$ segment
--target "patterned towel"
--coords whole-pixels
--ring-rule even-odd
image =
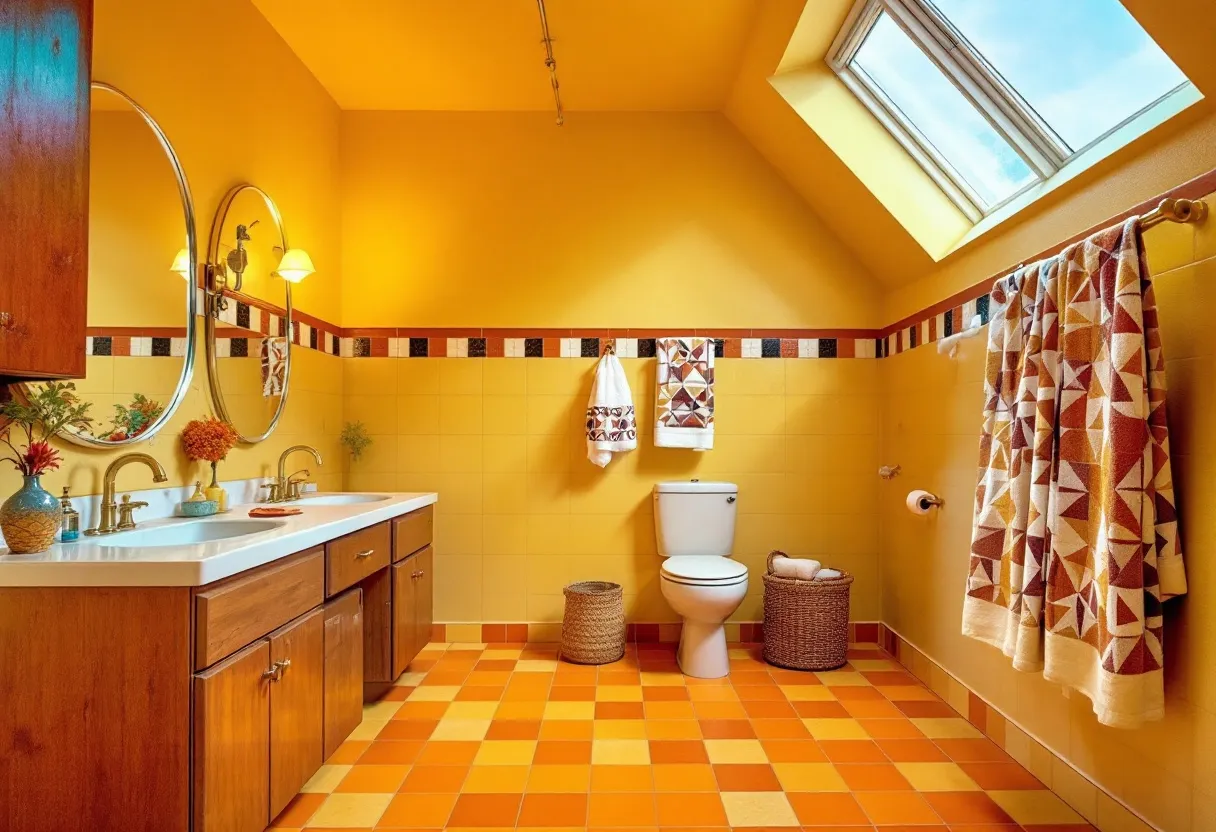
[[[658,358],[655,444],[659,447],[689,448],[699,450],[708,450],[713,448],[714,376],[714,343],[711,339],[694,337],[669,337],[656,339],[656,353]]]
[[[602,468],[606,466],[614,453],[626,452],[636,449],[636,416],[631,393],[622,365],[614,353],[606,352],[597,365],[594,383],[587,410],[586,432],[588,457],[591,462]]]
[[[261,339],[261,367],[263,387],[263,396],[268,398],[282,395],[285,384],[287,352],[290,348],[287,338],[277,337]]]
[[[1153,292],[1135,218],[998,281],[991,296],[1004,307],[990,321],[983,429],[970,561],[962,633],[1001,648],[1019,670],[1042,670],[1046,679],[1084,692],[1102,724],[1128,728],[1163,717],[1162,601],[1187,591],[1174,505],[1166,408],[1166,382]]]

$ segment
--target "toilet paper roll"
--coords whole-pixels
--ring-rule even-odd
[[[908,493],[906,500],[906,505],[909,511],[918,515],[925,515],[936,505],[937,499],[932,493],[922,490],[915,490]]]

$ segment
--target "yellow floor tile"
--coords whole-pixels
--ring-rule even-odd
[[[453,701],[448,707],[444,714],[444,721],[452,719],[477,720],[489,720],[493,718],[500,704],[499,702],[468,701],[459,702]]]
[[[997,804],[1017,822],[1022,825],[1073,824],[1084,824],[1085,820],[1052,792],[1047,790],[1016,790],[1014,791],[991,791],[987,793]]]
[[[371,720],[365,719],[352,732],[347,739],[349,741],[355,741],[374,740],[383,728],[388,724],[389,720]]]
[[[981,790],[979,785],[967,775],[957,764],[949,762],[911,762],[894,764],[914,788],[920,791],[976,791]]]
[[[828,687],[821,685],[803,685],[801,686],[779,686],[782,692],[788,700],[793,702],[800,701],[827,701],[836,700],[835,696]]]
[[[938,697],[926,688],[918,686],[882,686],[878,688],[887,698],[893,701],[935,701]]]
[[[832,763],[774,763],[772,766],[783,789],[788,792],[840,792],[849,791],[848,786]]]
[[[552,672],[556,670],[559,664],[556,660],[542,659],[530,659],[526,660],[518,660],[515,670],[519,672]]]
[[[382,701],[363,706],[363,718],[375,720],[388,720],[399,710],[403,703],[400,701]]]
[[[767,763],[768,759],[763,747],[758,739],[744,739],[726,740],[715,739],[703,741],[710,761],[715,764],[738,764]]]
[[[593,727],[593,738],[598,739],[633,739],[638,740],[647,739],[646,724],[645,720],[613,720],[596,720]]]
[[[795,827],[800,825],[787,797],[782,792],[723,792],[721,796],[729,824],[733,827]]]
[[[308,828],[336,828],[373,827],[384,813],[393,797],[393,794],[378,794],[350,793],[350,794],[330,794],[309,821]]]
[[[953,739],[982,738],[983,734],[968,722],[960,718],[947,718],[914,718],[910,721],[927,737],[931,739]]]
[[[351,769],[352,765],[323,765],[308,781],[301,789],[301,793],[331,793]]]
[[[488,731],[491,720],[487,719],[449,719],[445,718],[440,720],[430,738],[433,741],[476,741],[484,739]]]
[[[583,702],[551,701],[545,703],[543,718],[547,720],[578,720],[585,721],[594,719],[595,707],[594,702]]]
[[[646,740],[616,739],[595,739],[592,746],[592,764],[597,765],[646,765],[650,764],[649,745]]]
[[[861,673],[845,671],[829,671],[825,672],[816,672],[815,675],[825,686],[870,686],[870,682]]]
[[[857,720],[845,718],[809,718],[801,720],[816,740],[826,740],[869,739],[869,734]]]
[[[483,742],[480,747],[474,760],[474,766],[530,765],[535,753],[537,742],[533,740],[499,740]]]
[[[642,686],[648,687],[685,686],[685,678],[681,673],[667,672],[642,672],[640,675]]]

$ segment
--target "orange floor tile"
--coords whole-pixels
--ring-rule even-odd
[[[596,668],[561,663],[553,645],[429,645],[389,697],[366,711],[364,722],[283,813],[271,830],[583,830],[591,832],[718,832],[785,828],[822,832],[934,832],[1093,832],[1089,824],[889,657],[872,646],[850,650],[850,665],[829,673],[799,673],[766,666],[754,645],[731,648],[731,676],[724,680],[696,680],[680,675],[671,645],[631,645],[622,661]]]

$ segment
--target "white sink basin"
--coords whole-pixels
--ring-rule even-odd
[[[290,502],[284,505],[311,505],[316,506],[361,504],[385,501],[389,499],[389,495],[361,493],[335,493],[303,497],[297,501]]]
[[[130,548],[165,547],[190,545],[223,540],[270,531],[279,528],[283,523],[266,520],[224,520],[218,521],[196,520],[151,528],[140,529],[92,538],[88,541],[100,546]]]

